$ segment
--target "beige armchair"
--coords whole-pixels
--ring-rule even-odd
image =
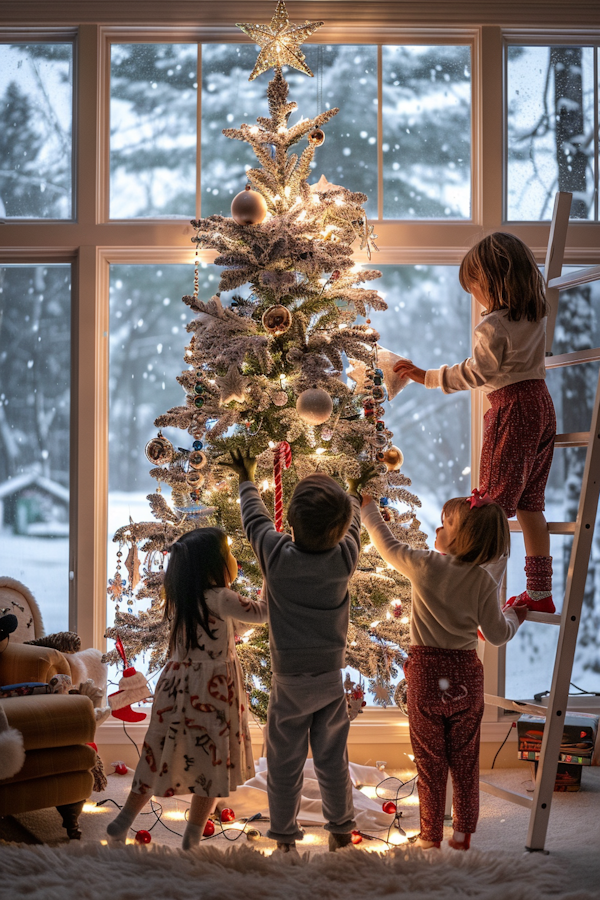
[[[70,838],[79,838],[78,817],[85,801],[92,791],[93,779],[91,772],[96,760],[95,750],[86,745],[94,740],[96,722],[92,703],[88,696],[51,694],[11,698],[0,701],[8,720],[8,724],[22,733],[26,755],[23,768],[11,778],[0,781],[0,817],[55,806],[62,816],[63,824]],[[72,675],[67,656],[53,649],[17,643],[10,643],[0,655],[0,685],[31,681],[46,682],[55,674]]]

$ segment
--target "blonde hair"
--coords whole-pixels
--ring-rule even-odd
[[[460,266],[459,279],[464,290],[468,292],[475,286],[479,288],[484,298],[487,313],[506,308],[509,320],[518,321],[523,317],[535,323],[547,315],[544,281],[530,249],[517,237],[509,233],[495,232],[479,242],[466,254]]]
[[[474,565],[484,565],[510,553],[510,534],[508,521],[505,512],[497,503],[493,502],[471,509],[470,502],[471,498],[458,497],[447,501],[442,510],[442,519],[448,517],[457,523],[456,536],[447,549],[457,560]]]

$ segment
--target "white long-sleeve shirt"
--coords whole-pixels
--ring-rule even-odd
[[[519,626],[517,615],[512,609],[502,612],[499,604],[498,585],[484,568],[460,562],[455,557],[434,551],[414,549],[396,539],[382,519],[377,505],[373,501],[362,509],[362,519],[376,548],[385,561],[410,579],[412,587],[412,614],[410,626],[410,644],[445,649],[469,650],[477,648],[477,628],[481,629],[487,641],[496,646],[502,645],[513,637]]]
[[[483,320],[474,330],[472,356],[459,364],[426,370],[425,387],[430,388],[441,388],[444,393],[451,393],[463,390],[476,389],[489,393],[507,385],[522,381],[545,378],[546,317],[534,323],[527,320],[508,321],[506,309],[488,313]]]

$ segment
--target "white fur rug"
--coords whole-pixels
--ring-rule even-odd
[[[112,847],[88,843],[55,848],[4,845],[0,847],[0,899],[7,900],[25,896],[29,900],[202,900],[392,900],[463,900],[550,900],[595,900],[600,894],[583,891],[568,892],[565,871],[547,856],[475,851],[461,853],[445,848],[440,852],[424,852],[414,848],[394,850],[386,855],[360,852],[352,848],[311,858],[307,852],[293,865],[288,857],[266,856],[243,845],[223,852],[209,847],[187,853],[153,845]]]

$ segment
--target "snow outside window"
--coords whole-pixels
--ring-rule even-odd
[[[69,493],[71,350],[71,274],[69,265],[15,265],[0,267],[0,574],[19,580],[31,590],[39,604],[47,634],[69,628]]]
[[[0,43],[0,218],[72,219],[72,119],[73,97],[73,48],[71,43],[44,43],[16,44]]]
[[[551,219],[556,190],[573,192],[571,219],[598,220],[598,201],[596,192],[598,156],[598,136],[594,134],[594,111],[598,109],[598,85],[595,80],[594,63],[599,48],[570,46],[509,46],[507,57],[507,217],[509,221],[537,221]]]

